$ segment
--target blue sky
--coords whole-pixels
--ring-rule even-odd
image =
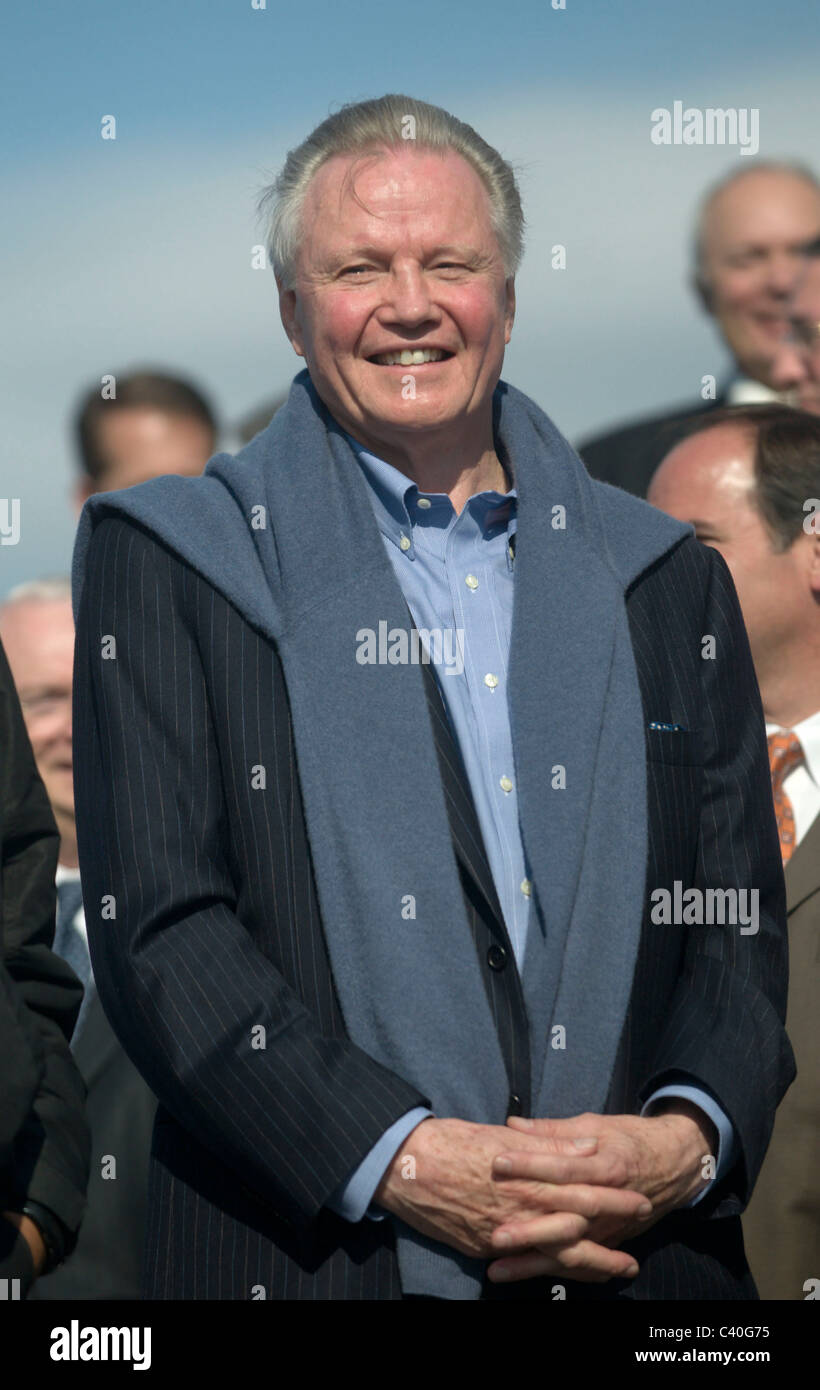
[[[0,107],[7,214],[0,283],[11,331],[0,387],[5,428],[0,496],[21,496],[24,522],[20,545],[1,548],[0,594],[20,579],[68,568],[75,524],[69,498],[74,472],[68,421],[77,394],[104,372],[152,362],[202,382],[228,423],[286,386],[300,366],[281,330],[271,272],[250,270],[250,247],[262,237],[253,215],[257,191],[310,129],[341,103],[397,90],[443,105],[471,123],[518,166],[528,225],[528,249],[518,280],[518,316],[503,375],[537,399],[571,438],[644,409],[693,398],[703,373],[726,369],[719,343],[686,288],[688,234],[695,203],[705,184],[745,160],[732,148],[656,147],[649,140],[651,110],[682,99],[687,105],[759,108],[761,156],[797,158],[820,165],[820,99],[817,88],[820,24],[816,0],[636,0],[566,0],[565,11],[540,2],[373,4],[251,5],[250,0],[50,0],[6,8]],[[556,242],[567,246],[567,270],[552,271],[549,252]],[[116,115],[117,141],[100,140],[100,119]]]

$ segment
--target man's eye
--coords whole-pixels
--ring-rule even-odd
[[[356,264],[347,267],[340,273],[345,274],[351,274],[357,271],[369,271],[374,267],[364,264]]]

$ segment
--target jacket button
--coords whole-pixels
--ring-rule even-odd
[[[515,1093],[510,1093],[508,1100],[508,1115],[522,1115],[522,1105],[520,1096]]]
[[[492,944],[487,951],[487,961],[492,970],[499,971],[505,968],[507,961],[507,952],[505,948],[496,944]]]

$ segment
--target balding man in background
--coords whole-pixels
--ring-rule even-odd
[[[592,476],[644,497],[653,473],[665,454],[685,435],[694,417],[719,407],[779,400],[773,369],[774,359],[787,328],[786,310],[802,266],[806,243],[820,233],[820,185],[811,171],[796,165],[762,162],[733,173],[709,190],[704,198],[695,231],[693,287],[702,305],[713,319],[734,363],[733,377],[715,399],[673,408],[582,442],[577,448]]]
[[[74,1060],[87,1089],[86,1113],[91,1132],[91,1167],[86,1211],[74,1251],[63,1264],[37,1281],[29,1295],[30,1299],[135,1299],[140,1297],[149,1151],[157,1101],[123,1050],[108,1022],[95,988],[86,935],[75,826],[72,748],[72,689],[74,630],[69,581],[64,578],[20,584],[0,607],[0,634],[17,690],[36,764],[48,796],[61,841],[57,866],[57,920],[53,950],[73,967],[85,991],[70,1043]]]
[[[797,1077],[777,1112],[772,1140],[743,1220],[747,1257],[762,1299],[803,1299],[806,1281],[820,1276],[820,1167],[817,1160],[820,1131],[820,1078],[816,1021],[820,999],[820,537],[815,529],[820,500],[820,419],[802,411],[769,405],[716,413],[668,455],[651,481],[649,501],[677,518],[692,522],[700,539],[719,550],[732,571],[749,637],[766,720],[776,813],[785,873],[789,929],[790,973],[787,1026],[797,1060]],[[804,506],[814,498],[815,514]]]
[[[97,384],[81,399],[74,422],[81,474],[74,493],[77,514],[89,495],[129,487],[163,474],[200,475],[215,448],[218,427],[213,408],[202,392],[186,380],[150,370],[114,376],[116,394],[109,398]]]
[[[791,392],[793,403],[814,414],[820,414],[820,236],[806,247],[807,262],[800,276],[788,312],[789,332],[778,350],[773,369],[773,379],[779,390]]]

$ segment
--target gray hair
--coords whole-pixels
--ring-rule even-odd
[[[766,160],[758,160],[740,169],[735,169],[708,188],[701,199],[694,230],[692,249],[694,280],[702,293],[709,288],[704,263],[704,237],[706,222],[714,201],[725,190],[740,180],[759,172],[786,174],[803,181],[820,193],[820,181],[809,167],[798,162]]]
[[[506,278],[516,274],[523,252],[524,218],[514,168],[470,126],[440,107],[399,94],[389,94],[376,99],[347,104],[316,127],[302,143],[288,153],[284,166],[275,181],[263,191],[258,204],[259,215],[268,218],[267,251],[278,282],[284,289],[293,289],[304,201],[310,180],[327,160],[339,154],[359,155],[377,150],[406,148],[409,139],[419,149],[457,152],[474,168],[489,194],[491,222],[499,244]]]
[[[55,576],[22,582],[11,589],[0,604],[0,613],[6,609],[27,602],[47,602],[72,600],[72,588],[70,578],[63,576]]]

